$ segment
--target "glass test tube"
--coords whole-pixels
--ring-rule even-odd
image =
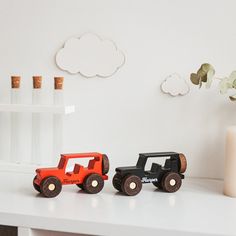
[[[12,112],[11,115],[11,136],[10,155],[10,161],[13,163],[19,163],[20,161],[20,154],[19,150],[20,140],[20,113]],[[21,97],[19,96],[21,95],[20,86],[21,77],[19,76],[11,76],[11,104],[19,104],[20,102]]]
[[[41,128],[40,113],[32,113],[32,135],[31,162],[34,164],[40,164],[41,162]],[[38,105],[42,103],[42,92],[41,88],[42,84],[42,76],[33,76],[33,81],[32,100],[32,104],[34,105]]]
[[[63,115],[61,114],[54,114],[53,117],[53,162],[58,162],[58,160],[63,149]],[[64,78],[62,77],[54,77],[54,87],[53,102],[55,106],[65,105],[64,104],[63,85]]]

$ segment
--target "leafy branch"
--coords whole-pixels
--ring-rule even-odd
[[[190,79],[193,84],[195,85],[199,85],[199,88],[201,88],[203,83],[207,84],[206,85],[206,88],[210,88],[213,80],[214,79],[220,80],[219,84],[220,92],[221,94],[225,94],[227,93],[229,89],[236,89],[236,71],[233,71],[230,75],[229,77],[219,78],[214,77],[215,73],[215,70],[213,66],[207,63],[203,63],[200,68],[197,72],[198,73],[193,73],[190,75]],[[236,93],[235,95],[229,96],[230,100],[232,101],[236,101]]]

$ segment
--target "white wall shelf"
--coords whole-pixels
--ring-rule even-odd
[[[10,113],[11,117],[9,128],[5,130],[9,138],[10,144],[9,150],[4,153],[0,158],[0,170],[13,171],[20,171],[24,173],[32,173],[37,165],[37,167],[46,163],[51,164],[55,162],[63,151],[63,135],[65,115],[68,115],[74,113],[76,109],[74,105],[63,105],[51,104],[53,105],[45,104],[41,105],[35,104],[0,104],[0,113]],[[4,145],[5,140],[2,138],[2,145]]]
[[[107,235],[111,236],[130,235],[142,236],[145,235],[154,236],[158,235],[165,236],[205,236],[214,235],[223,236],[236,235],[235,221],[236,217],[236,200],[222,195],[222,191],[223,185],[222,181],[205,179],[185,179],[181,188],[177,193],[166,193],[157,191],[152,184],[145,184],[139,195],[132,197],[124,196],[116,192],[112,185],[110,180],[106,182],[103,191],[96,195],[86,194],[78,189],[76,185],[63,186],[62,192],[58,197],[50,199],[44,198],[37,194],[32,185],[33,174],[29,174],[0,172],[0,225],[19,226],[29,230],[30,234],[27,234],[28,230],[22,230],[27,233],[23,236],[48,235],[60,235],[67,236],[71,233],[91,235]],[[63,234],[58,233],[50,234],[44,233],[52,231],[63,232]]]
[[[0,172],[9,172],[24,173],[33,174],[37,168],[48,166],[50,166],[50,164],[39,165],[39,164],[37,165],[33,163],[13,163],[5,161],[0,160]],[[60,158],[59,156],[58,159]],[[52,164],[51,165],[52,167]]]
[[[65,115],[76,112],[75,111],[75,106],[73,105],[34,105],[28,104],[30,105],[24,104],[0,104],[0,112],[21,112],[40,113],[46,113],[61,114],[65,114]]]

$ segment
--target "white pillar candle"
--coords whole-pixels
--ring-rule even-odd
[[[226,149],[225,164],[224,183],[224,194],[231,197],[236,197],[236,126],[232,126],[227,129],[226,140]]]

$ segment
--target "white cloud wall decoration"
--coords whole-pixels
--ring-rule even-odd
[[[186,95],[190,90],[189,86],[185,80],[177,74],[171,74],[173,75],[169,75],[162,83],[161,86],[161,90],[165,93],[169,94],[172,96]]]
[[[125,61],[125,57],[123,53],[116,47],[115,43],[109,40],[102,39],[98,36],[94,34],[88,33],[78,38],[75,37],[71,38],[65,42],[64,47],[59,50],[56,55],[56,62],[59,68],[63,70],[67,71],[72,74],[80,73],[82,75],[86,77],[93,77],[97,76],[102,77],[110,77],[123,65]]]

